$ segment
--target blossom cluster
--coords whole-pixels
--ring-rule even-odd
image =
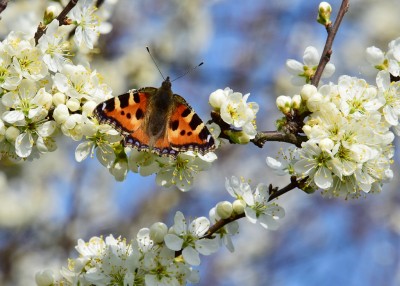
[[[79,162],[95,154],[100,163],[105,166],[117,180],[124,180],[129,169],[144,176],[156,174],[156,181],[160,186],[169,187],[173,185],[184,191],[192,188],[194,176],[199,172],[208,169],[216,158],[214,152],[203,156],[190,152],[180,154],[176,160],[165,158],[152,154],[124,148],[121,135],[108,124],[100,124],[92,116],[93,109],[103,101],[111,98],[111,89],[103,81],[103,77],[96,71],[91,70],[87,63],[75,65],[72,61],[73,43],[67,39],[71,27],[59,26],[54,10],[49,8],[46,12],[48,23],[46,31],[35,46],[33,35],[11,32],[0,44],[0,85],[1,89],[0,112],[0,155],[18,159],[29,159],[38,158],[41,154],[56,150],[55,136],[60,133],[76,141],[84,140],[76,147],[75,158]],[[79,1],[76,7],[72,9],[68,16],[76,28],[73,39],[77,45],[75,52],[93,48],[100,32],[104,32],[104,14],[93,6],[93,1]],[[49,14],[54,18],[49,20]],[[77,61],[84,59],[76,57]],[[212,130],[216,130],[216,125]]]
[[[17,32],[11,32],[0,44],[0,148],[0,155],[16,159],[31,159],[39,157],[43,153],[50,152],[56,149],[55,136],[60,131],[65,135],[79,141],[85,134],[85,123],[96,105],[111,96],[111,89],[103,83],[98,73],[87,66],[73,64],[71,60],[72,44],[67,40],[69,28],[59,26],[58,20],[54,19],[46,26],[46,32],[38,41],[36,46],[34,36]],[[72,9],[70,17],[80,28],[73,39],[80,44],[84,38],[87,46],[94,43],[97,36],[97,28],[100,24],[94,13],[94,9],[87,9],[94,6],[88,1],[84,1]],[[90,22],[91,28],[86,26]]]
[[[392,143],[394,136],[392,130],[399,135],[400,95],[400,82],[390,82],[390,75],[388,71],[381,71],[377,74],[376,86],[368,84],[365,80],[348,76],[341,76],[336,84],[331,83],[317,88],[311,85],[305,85],[299,95],[285,100],[281,98],[277,103],[283,111],[285,102],[296,102],[296,112],[310,113],[302,129],[307,138],[300,148],[291,153],[290,162],[279,164],[270,157],[267,161],[270,167],[277,169],[280,174],[287,173],[302,178],[308,178],[303,188],[310,190],[322,189],[324,194],[331,197],[357,198],[363,193],[380,192],[383,184],[393,177],[393,172],[390,167],[394,153]],[[286,104],[285,107],[294,105]]]
[[[174,224],[170,227],[161,222],[154,223],[151,227],[141,229],[133,240],[128,243],[126,239],[115,238],[111,235],[105,238],[101,237],[93,237],[87,242],[79,239],[76,248],[79,254],[78,258],[69,260],[68,266],[60,271],[61,277],[56,277],[52,271],[46,270],[36,273],[36,282],[38,286],[59,285],[157,285],[185,285],[189,283],[197,283],[199,279],[198,271],[193,268],[201,264],[200,255],[210,255],[214,253],[224,244],[232,253],[234,249],[231,237],[239,232],[239,224],[234,220],[221,227],[213,233],[209,233],[211,223],[217,223],[222,220],[232,217],[239,218],[244,214],[252,224],[258,221],[266,229],[276,229],[278,225],[278,220],[284,216],[284,210],[275,203],[268,201],[269,195],[266,185],[260,184],[253,190],[248,183],[235,177],[226,180],[225,186],[229,194],[236,199],[233,203],[226,201],[218,203],[215,207],[210,210],[210,219],[201,216],[189,222],[181,212],[176,212],[174,219]]]
[[[219,89],[210,94],[209,102],[215,112],[219,113],[222,120],[227,124],[232,127],[232,129],[223,131],[233,142],[241,144],[246,144],[252,139],[254,139],[257,133],[256,126],[256,115],[259,109],[258,103],[252,102],[247,102],[248,98],[250,94],[243,95],[238,92],[233,92],[233,90],[227,87],[223,90]],[[217,127],[218,132],[222,131]],[[216,125],[210,126],[215,127]]]

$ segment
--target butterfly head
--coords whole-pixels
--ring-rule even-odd
[[[171,89],[172,84],[171,83],[169,76],[162,82],[161,89],[165,89],[167,90]]]

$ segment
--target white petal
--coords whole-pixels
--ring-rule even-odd
[[[255,211],[251,208],[250,207],[246,207],[245,210],[245,214],[247,219],[252,223],[256,223],[257,221],[257,216]]]
[[[182,254],[184,259],[188,264],[196,266],[200,265],[200,259],[199,254],[196,250],[189,246],[184,249],[183,248]]]
[[[201,239],[195,242],[195,248],[200,254],[205,255],[209,255],[216,252],[217,251],[219,247],[218,240],[214,238],[215,239]]]
[[[383,111],[384,116],[386,121],[391,125],[395,126],[398,125],[398,116],[394,110],[394,109],[389,106],[384,106]]]
[[[384,61],[384,55],[382,51],[378,48],[374,46],[370,47],[369,46],[366,50],[366,58],[368,62],[374,66],[379,65],[381,65]]]
[[[326,78],[330,77],[334,74],[335,70],[335,66],[331,63],[328,63],[325,68],[322,74],[322,78]]]
[[[278,221],[272,218],[271,216],[263,214],[264,215],[260,215],[259,219],[258,219],[260,223],[264,228],[272,230],[276,230],[279,226],[279,225]]]
[[[168,248],[175,251],[178,251],[182,249],[182,247],[184,240],[174,234],[167,234],[164,238],[165,243]]]
[[[37,128],[37,130],[38,134],[42,137],[48,137],[52,135],[56,129],[56,122],[54,121],[47,121],[45,122]]]
[[[300,74],[304,73],[303,64],[296,60],[290,59],[286,61],[286,68],[289,73],[296,76]]]
[[[385,90],[389,89],[391,83],[390,80],[390,75],[388,71],[384,70],[379,72],[378,73],[376,77],[376,81],[377,85],[380,90]]]
[[[333,180],[331,172],[329,169],[322,167],[317,170],[317,171],[314,175],[314,181],[319,188],[323,189],[327,189],[332,186]]]
[[[11,111],[7,111],[3,113],[2,119],[7,122],[12,124],[17,122],[19,121],[23,121],[25,118],[24,114],[20,111],[15,110]]]
[[[33,144],[34,142],[32,137],[30,133],[23,133],[17,136],[15,144],[16,153],[19,157],[24,158],[28,157],[31,153]]]
[[[199,217],[192,221],[189,225],[189,232],[198,237],[200,237],[204,235],[208,230],[210,226],[210,221],[205,217]]]
[[[80,162],[87,158],[91,152],[93,145],[94,144],[90,141],[87,141],[80,143],[77,147],[75,151],[75,158],[77,162]]]
[[[58,73],[54,76],[54,83],[59,91],[62,92],[66,92],[69,88],[68,79],[64,74]]]
[[[318,65],[320,58],[319,54],[316,48],[312,46],[310,46],[305,49],[305,50],[303,58],[304,64],[309,67],[313,67]]]

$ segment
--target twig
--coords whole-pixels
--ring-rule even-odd
[[[67,21],[67,14],[75,7],[79,0],[70,0],[63,10],[61,12],[56,19],[59,21],[59,26],[71,24]],[[40,38],[45,34],[46,30],[46,25],[45,25],[42,23],[41,22],[38,26],[37,30],[34,37],[35,39],[35,44],[37,45]]]
[[[324,69],[326,65],[330,60],[332,52],[332,48],[333,42],[342,20],[349,7],[349,0],[343,0],[335,21],[333,26],[330,24],[326,26],[326,28],[328,35],[323,52],[322,53],[318,66],[314,75],[311,81],[311,85],[317,86],[321,78]]]
[[[294,134],[289,133],[287,134],[283,132],[277,131],[262,131],[258,132],[255,138],[250,141],[260,148],[263,148],[264,144],[268,141],[273,141],[289,143],[293,144],[297,147],[301,147],[301,143],[307,141],[307,138],[304,136],[297,136]]]
[[[0,0],[0,13],[1,13],[6,9],[8,2],[8,0]]]

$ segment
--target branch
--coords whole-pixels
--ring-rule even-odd
[[[334,24],[327,24],[326,28],[328,35],[323,52],[322,53],[319,64],[313,77],[311,81],[311,85],[317,86],[321,78],[324,69],[326,65],[330,60],[332,52],[332,47],[335,37],[343,18],[349,7],[349,0],[343,0]]]
[[[260,148],[262,148],[267,141],[273,141],[289,143],[293,144],[297,147],[301,148],[301,143],[307,141],[307,138],[304,136],[297,136],[291,133],[287,134],[283,132],[277,131],[262,131],[258,132],[255,138],[250,141]]]
[[[63,10],[61,12],[56,19],[60,22],[59,23],[60,26],[65,25],[69,25],[70,23],[67,18],[67,14],[75,7],[79,0],[70,0]],[[40,38],[45,34],[46,30],[46,25],[45,25],[42,23],[41,22],[38,26],[37,30],[34,37],[35,39],[35,44],[37,45]]]
[[[0,0],[0,14],[6,9],[8,2],[8,0]]]

